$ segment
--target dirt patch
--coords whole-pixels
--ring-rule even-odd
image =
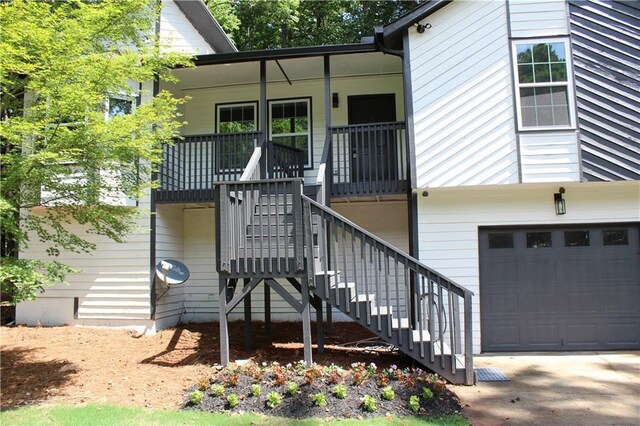
[[[194,385],[202,377],[210,374],[219,359],[217,322],[186,325],[161,331],[154,336],[142,336],[129,331],[64,327],[0,327],[1,347],[1,406],[2,410],[27,405],[49,403],[82,404],[89,403],[107,403],[159,408],[176,408],[182,405],[186,389]],[[235,322],[230,325],[231,359],[252,359],[258,363],[278,361],[283,364],[295,362],[303,358],[301,323],[273,323],[271,336],[265,335],[262,323],[254,323],[253,351],[243,351],[243,323]],[[373,337],[367,330],[355,323],[336,323],[331,336],[326,338],[325,354],[317,354],[314,349],[314,361],[323,365],[335,364],[347,366],[354,362],[375,363],[380,366],[395,364],[401,367],[413,366],[412,359],[399,354],[369,352],[353,346],[345,347],[338,345]]]

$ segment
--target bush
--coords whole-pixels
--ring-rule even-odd
[[[319,393],[311,395],[311,398],[314,404],[315,405],[319,407],[325,407],[327,406],[327,402],[326,397],[323,393]]]
[[[392,400],[395,398],[395,393],[392,387],[391,386],[387,386],[383,388],[381,395],[381,397],[385,400],[391,401]]]
[[[254,384],[250,386],[250,391],[251,395],[255,397],[259,397],[261,395],[262,389],[261,385],[257,384]]]
[[[211,386],[211,390],[212,394],[218,397],[220,397],[224,394],[224,390],[225,390],[224,386],[220,384],[214,384],[212,385]]]
[[[376,402],[375,398],[369,395],[365,395],[362,399],[362,406],[364,410],[368,412],[372,412],[376,411]]]
[[[202,401],[204,397],[204,392],[203,392],[199,390],[195,390],[189,394],[189,400],[192,404],[196,405],[199,405]]]
[[[282,403],[282,396],[278,392],[272,391],[267,396],[266,403],[267,407],[271,408],[272,409],[278,406]]]
[[[230,408],[234,408],[239,405],[240,401],[238,395],[234,393],[233,393],[227,396],[227,403],[228,403]]]
[[[334,387],[333,392],[336,397],[340,399],[345,399],[347,396],[347,388],[345,385],[341,384]]]
[[[415,413],[417,413],[418,412],[420,407],[419,396],[415,395],[411,395],[409,400],[408,405],[411,411]]]
[[[433,393],[431,389],[427,387],[423,387],[422,390],[422,398],[427,399],[429,399],[433,397]]]
[[[296,382],[288,382],[287,385],[287,394],[291,396],[294,396],[299,393],[299,388]]]

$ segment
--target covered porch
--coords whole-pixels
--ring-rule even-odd
[[[164,149],[164,158],[158,172],[159,187],[156,191],[156,203],[212,202],[215,182],[239,180],[255,148],[263,148],[271,171],[276,171],[284,177],[304,177],[305,193],[316,195],[322,186],[322,198],[345,199],[406,194],[408,190],[408,150],[405,118],[402,58],[378,52],[373,44],[286,49],[270,51],[199,56],[196,67],[173,70],[178,82],[172,83],[161,82],[160,89],[170,90],[176,96],[188,98],[182,111],[186,123],[182,131],[183,137]]]

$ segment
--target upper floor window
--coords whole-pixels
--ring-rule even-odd
[[[562,39],[551,40],[514,41],[514,60],[517,86],[516,95],[518,107],[518,121],[520,130],[566,129],[574,126],[573,90],[570,81],[571,66],[569,56],[568,42]]]
[[[269,101],[269,117],[270,121],[269,132],[270,139],[274,142],[284,145],[295,147],[304,151],[305,167],[311,166],[311,110],[310,99],[283,100]]]
[[[111,97],[107,99],[107,118],[112,118],[117,116],[121,116],[131,114],[133,109],[133,103],[130,99],[118,98]]]
[[[245,103],[221,105],[217,105],[217,133],[234,133],[255,132],[257,129],[257,102],[251,102],[249,103]]]

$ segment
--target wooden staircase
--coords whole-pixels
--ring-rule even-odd
[[[221,312],[227,313],[262,280],[281,294],[303,317],[305,343],[310,361],[310,304],[321,310],[322,301],[339,310],[427,368],[455,383],[473,384],[471,317],[471,292],[343,217],[333,210],[302,194],[302,179],[276,179],[227,183],[216,186],[216,248],[220,278]],[[294,282],[302,295],[302,302],[283,294],[284,288],[278,285],[276,278],[283,278]],[[228,291],[230,284],[234,290],[238,279],[245,279],[245,290],[237,296]],[[227,321],[221,318],[221,336]]]

